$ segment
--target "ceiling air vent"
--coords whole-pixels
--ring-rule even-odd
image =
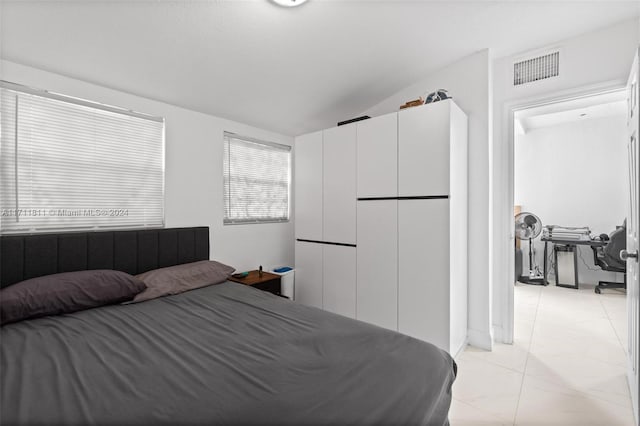
[[[520,61],[514,64],[514,86],[518,86],[523,84],[541,80],[557,76],[559,75],[559,50],[551,53],[536,57]]]

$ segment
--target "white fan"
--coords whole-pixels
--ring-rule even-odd
[[[542,230],[542,221],[534,214],[526,212],[521,212],[515,218],[515,237],[521,240],[528,240],[529,244],[529,276],[522,276],[518,278],[518,281],[529,284],[543,284],[544,280],[539,268],[535,263],[535,260],[533,256],[533,239],[539,236]]]

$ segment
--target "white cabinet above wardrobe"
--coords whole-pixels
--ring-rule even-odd
[[[312,240],[321,240],[323,230],[322,217],[323,195],[323,132],[316,132],[295,138],[295,169],[294,173],[295,177],[294,191],[295,195],[295,231],[296,237]]]
[[[442,101],[419,107],[408,108],[398,112],[398,195],[402,197],[432,195],[448,195],[450,190],[449,180],[450,172],[457,169],[456,164],[452,164],[450,160],[450,152],[452,148],[451,131],[453,126],[458,127],[457,120],[451,120],[451,109],[458,110],[457,106],[451,101]]]
[[[356,161],[356,125],[346,125],[325,130],[323,136],[323,237],[323,241],[356,244],[356,170],[354,166]]]
[[[398,171],[398,130],[397,125],[398,115],[393,113],[358,122],[357,127],[357,197],[370,197],[397,196],[398,187],[397,183]]]

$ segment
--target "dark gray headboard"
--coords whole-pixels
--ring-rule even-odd
[[[93,269],[113,269],[136,274],[163,267],[209,259],[209,227],[193,227],[191,228],[174,228],[121,231],[109,231],[16,235],[0,236],[0,287],[3,288],[23,280],[56,273]]]

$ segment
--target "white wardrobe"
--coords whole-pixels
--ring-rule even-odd
[[[295,301],[317,307],[352,318],[356,318],[356,175],[355,171],[356,151],[356,125],[347,125],[297,137],[295,151],[295,215],[296,219],[295,234],[296,276]]]
[[[296,242],[296,301],[352,317],[433,343],[453,354],[457,353],[466,341],[467,315],[467,117],[451,99],[377,117],[356,123],[298,137],[295,144]]]

